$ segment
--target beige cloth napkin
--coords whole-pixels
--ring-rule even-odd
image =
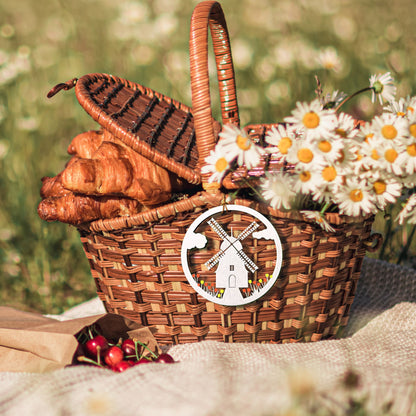
[[[340,383],[350,370],[359,375],[359,385],[353,395],[356,400],[367,398],[365,402],[371,414],[377,414],[385,403],[391,402],[391,414],[401,416],[416,414],[416,272],[380,261],[365,259],[346,339],[313,343],[274,345],[250,344],[227,344],[208,342],[175,346],[169,351],[179,363],[169,365],[151,364],[136,367],[120,374],[97,368],[74,367],[43,374],[0,373],[0,414],[5,415],[127,415],[191,415],[246,415],[250,416],[287,415],[300,399],[305,408],[331,409],[332,413],[343,415],[350,396]],[[102,304],[96,299],[63,314],[61,319],[102,313]]]

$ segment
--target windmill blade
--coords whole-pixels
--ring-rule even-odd
[[[237,238],[237,241],[241,241],[256,230],[260,225],[256,222],[252,222],[242,233],[241,232]]]
[[[225,254],[225,250],[222,250],[220,251],[212,257],[204,264],[207,268],[209,270],[217,264]],[[228,250],[228,247],[227,248]]]
[[[230,237],[221,226],[214,218],[212,218],[207,222],[211,227],[218,235],[220,237],[224,240],[229,241],[231,245]]]
[[[236,250],[238,255],[244,262],[247,268],[253,273],[257,270],[258,270],[258,266],[241,250]]]
[[[210,226],[217,234],[220,238],[229,243],[229,245],[221,250],[205,263],[205,265],[208,269],[209,270],[216,265],[225,254],[225,252],[232,244],[232,240],[231,242],[230,237],[221,226],[214,218],[212,218],[207,222]]]

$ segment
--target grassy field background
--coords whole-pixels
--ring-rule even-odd
[[[98,127],[78,104],[73,91],[61,93],[49,100],[45,95],[55,84],[93,72],[110,73],[142,84],[191,105],[188,56],[189,22],[196,0],[139,0],[135,1],[85,0],[22,0],[16,1],[0,0],[0,304],[47,313],[58,313],[94,296],[95,289],[76,229],[60,223],[45,223],[36,216],[41,177],[58,173],[68,159],[66,148],[75,134]],[[416,34],[414,27],[416,4],[413,0],[338,0],[223,0],[222,4],[229,28],[235,65],[242,124],[280,121],[290,112],[296,102],[314,99],[315,75],[319,77],[326,93],[336,89],[351,93],[367,85],[370,74],[391,71],[397,82],[399,96],[416,94]],[[411,244],[414,226],[398,227],[381,212],[374,228],[386,236],[386,243],[376,256],[413,267],[412,257],[416,248]],[[380,109],[371,103],[369,95],[361,95],[345,109],[364,120]],[[218,118],[218,99],[212,82],[214,115]]]

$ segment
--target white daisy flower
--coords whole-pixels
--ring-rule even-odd
[[[397,101],[393,100],[384,106],[384,111],[390,112],[400,117],[409,116],[415,113],[416,105],[416,97],[412,97],[408,96],[407,98],[402,97]]]
[[[399,176],[403,174],[405,166],[402,165],[399,156],[405,152],[403,146],[397,146],[393,143],[388,143],[385,141],[383,141],[377,151],[380,155],[378,166],[380,170]]]
[[[355,138],[360,142],[366,141],[374,137],[374,132],[373,127],[371,122],[365,122],[364,124],[360,125],[357,136]]]
[[[390,113],[384,113],[380,116],[376,116],[373,120],[372,127],[374,134],[388,141],[394,141],[399,144],[407,135],[407,123],[405,119],[394,114]]]
[[[323,187],[323,182],[320,177],[319,172],[313,170],[301,169],[298,168],[291,172],[291,176],[293,180],[293,189],[296,194],[301,193],[305,195],[310,194],[319,188]]]
[[[224,150],[224,154],[228,155],[227,159],[232,160],[236,158],[239,166],[245,164],[248,169],[255,167],[260,161],[261,155],[265,153],[264,149],[254,143],[247,135],[245,131],[232,124],[228,124],[224,126],[223,131],[219,134],[220,138],[219,143]]]
[[[294,165],[300,169],[317,169],[325,163],[325,162],[321,154],[318,152],[315,144],[307,140],[303,139],[298,139],[294,144],[289,150],[286,156],[287,162]]]
[[[220,183],[222,179],[230,167],[229,162],[227,159],[227,155],[221,145],[217,144],[214,150],[211,150],[210,155],[205,158],[206,165],[201,168],[201,173],[205,174],[208,173],[212,173],[209,179],[209,182],[216,182]]]
[[[410,115],[415,114],[416,106],[416,96],[412,96],[414,97],[407,97],[406,102],[407,105],[406,110],[407,114]]]
[[[329,186],[324,186],[320,188],[316,188],[313,192],[312,197],[313,200],[322,205],[335,203],[335,196],[333,188]]]
[[[407,174],[411,175],[416,173],[416,139],[404,143],[400,146],[400,150],[402,150],[398,155],[397,160],[397,164],[400,165]]]
[[[317,137],[329,135],[335,124],[336,116],[333,110],[323,110],[318,98],[310,103],[304,103],[298,102],[295,109],[292,112],[292,116],[285,118],[285,122],[293,124],[294,130],[300,130],[305,132],[307,138],[313,139]]]
[[[319,171],[322,182],[324,186],[329,188],[330,190],[335,191],[337,187],[343,183],[346,177],[342,174],[342,170],[336,165],[327,165],[322,167]]]
[[[351,139],[355,138],[358,134],[359,130],[356,126],[356,122],[353,117],[348,114],[344,113],[340,113],[337,118],[337,123],[335,127],[335,134],[341,138],[346,139]]]
[[[339,207],[340,213],[350,216],[359,216],[369,214],[375,212],[375,199],[371,191],[371,185],[369,185],[367,181],[354,177],[346,180],[346,184],[341,187],[335,197]]]
[[[295,199],[296,195],[293,189],[292,183],[292,179],[289,175],[282,173],[272,175],[267,171],[265,178],[262,178],[260,185],[261,193],[264,199],[269,202],[271,206],[275,209],[290,209],[292,202]]]
[[[416,140],[416,113],[408,113],[408,116],[407,121],[408,119],[407,127],[408,137],[412,140]]]
[[[289,150],[293,145],[296,139],[296,136],[293,129],[284,127],[285,126],[279,124],[276,129],[274,125],[267,133],[265,138],[266,142],[274,146],[270,151],[277,153],[284,160]]]
[[[332,70],[335,72],[339,72],[342,68],[342,62],[336,50],[332,47],[327,47],[319,52],[317,59],[317,64],[323,68],[328,70]]]
[[[387,73],[380,75],[372,75],[370,78],[370,87],[372,90],[372,101],[375,102],[377,95],[381,104],[383,104],[383,99],[388,102],[393,101],[395,97],[396,92],[396,88],[394,84],[394,80],[389,71]]]
[[[325,161],[329,163],[333,163],[341,156],[341,152],[344,147],[344,144],[342,140],[335,136],[329,136],[316,139],[316,148]]]
[[[328,232],[335,232],[335,230],[329,223],[322,214],[319,211],[315,211],[304,210],[300,211],[306,218],[314,220],[322,229]]]
[[[400,225],[402,225],[406,223],[416,224],[416,194],[412,194],[409,198],[406,203],[406,204],[399,214],[396,219]]]
[[[369,134],[365,140],[362,143],[359,151],[362,158],[360,162],[362,166],[368,169],[380,168],[381,164],[380,159],[382,158],[382,154],[380,150],[383,144],[383,140],[379,137],[374,137]]]
[[[383,140],[379,137],[371,137],[371,135],[367,135],[367,137],[361,144],[360,149],[360,153],[362,157],[362,161],[361,162],[363,166],[367,169],[372,168],[380,168],[380,160],[382,156],[380,149],[383,144]]]
[[[380,210],[384,209],[387,204],[391,203],[395,203],[400,196],[402,191],[403,185],[394,178],[390,176],[382,175],[379,173],[375,175],[369,176],[369,181],[372,187],[372,191],[374,192],[375,196],[375,202],[377,206]]]
[[[384,106],[383,111],[389,112],[394,114],[399,117],[403,117],[406,116],[407,112],[407,104],[406,100],[402,97],[397,101],[393,100]]]
[[[355,143],[349,140],[343,140],[343,147],[340,151],[340,156],[335,160],[334,164],[341,173],[345,176],[350,175],[354,171],[357,160],[357,156]]]

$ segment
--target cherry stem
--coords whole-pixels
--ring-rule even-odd
[[[133,341],[134,341],[135,347],[135,353],[136,359],[137,361],[141,359],[141,354],[139,353],[138,342],[135,338]]]
[[[101,365],[101,346],[98,345],[96,348],[97,350],[97,362],[100,367]]]
[[[159,357],[148,347],[143,343],[136,339],[133,339],[133,340],[137,346],[137,344],[139,344],[144,348],[148,350],[152,355],[155,358]]]
[[[373,90],[375,89],[372,87],[366,87],[356,92],[351,95],[346,97],[334,110],[336,112],[338,112],[341,107],[347,102],[356,96],[362,93]]]
[[[92,364],[99,367],[104,368],[104,366],[99,362],[93,360],[87,357],[83,356],[80,356],[76,358],[78,361],[87,363]]]

